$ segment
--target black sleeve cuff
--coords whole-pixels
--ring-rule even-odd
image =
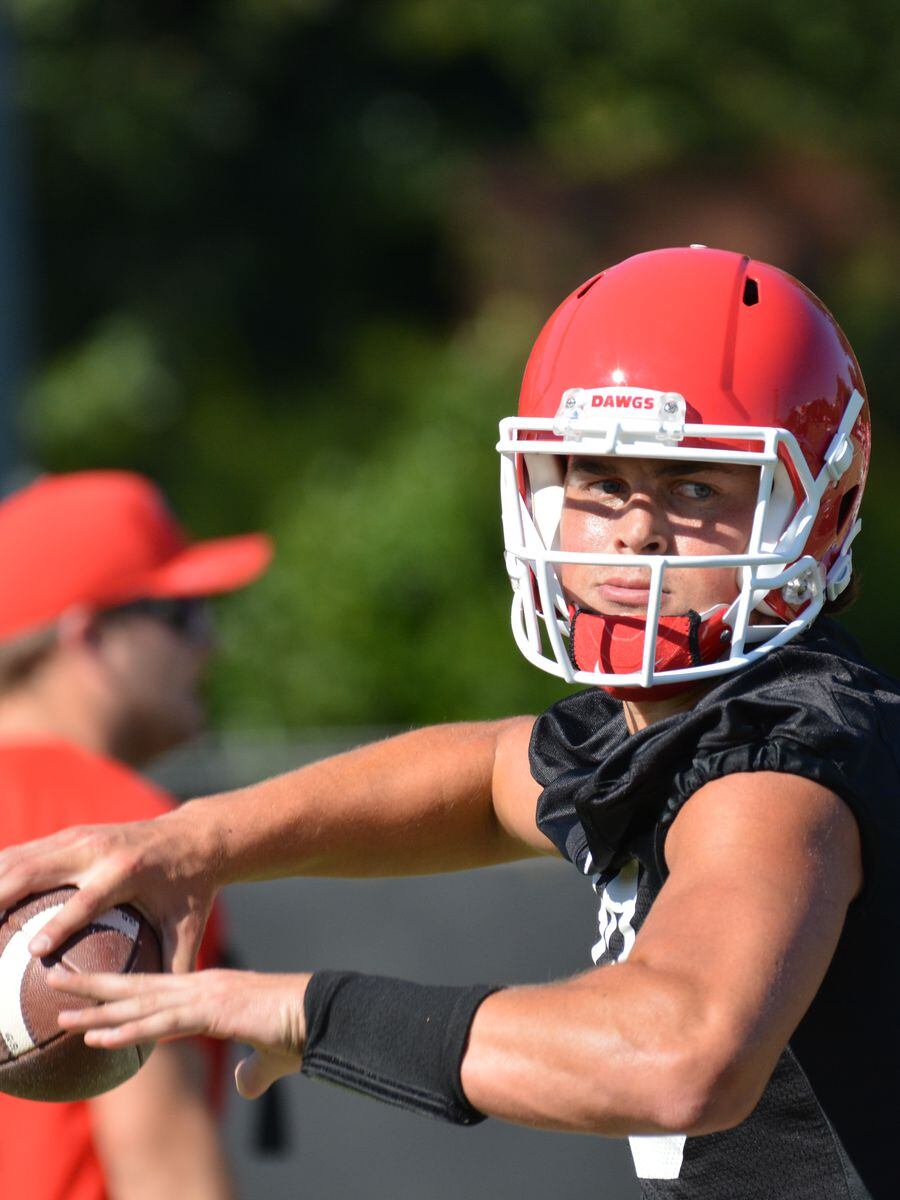
[[[460,1125],[473,1125],[485,1119],[466,1099],[460,1080],[460,1068],[474,1014],[485,997],[500,989],[496,986],[450,987],[423,985],[385,977],[346,972],[321,971],[312,976],[305,995],[307,1038],[301,1073],[325,1080],[394,1105]]]

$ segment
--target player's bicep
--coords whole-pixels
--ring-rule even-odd
[[[499,734],[496,747],[492,781],[492,801],[497,820],[505,836],[521,846],[526,846],[537,854],[558,854],[557,850],[536,826],[536,805],[542,789],[530,772],[529,745],[534,722],[534,717],[523,717],[511,723]]]
[[[786,1043],[817,992],[836,949],[848,907],[863,883],[859,831],[849,808],[832,792],[804,778],[772,773],[733,775],[706,785],[690,799],[675,820],[665,847],[670,874],[634,946],[633,960],[687,976],[711,1027],[762,1087]]]

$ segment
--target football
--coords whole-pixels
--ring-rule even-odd
[[[85,1046],[82,1034],[59,1029],[56,1015],[63,1010],[83,1007],[95,1002],[53,990],[46,981],[46,969],[57,965],[74,972],[159,972],[162,965],[160,940],[149,922],[135,909],[125,904],[109,910],[67,941],[57,952],[37,960],[28,953],[28,943],[55,915],[75,889],[68,887],[28,897],[6,912],[0,922],[0,1093],[40,1101],[68,1101],[91,1098],[116,1086],[135,1074],[153,1049],[152,1044],[109,1050]]]

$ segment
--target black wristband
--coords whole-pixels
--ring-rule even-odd
[[[314,973],[307,988],[304,1002],[307,1034],[301,1073],[332,1082],[394,1105],[461,1125],[473,1125],[485,1119],[465,1098],[460,1079],[460,1067],[473,1017],[479,1005],[497,986],[452,987],[423,985],[391,978],[347,972],[323,971]]]

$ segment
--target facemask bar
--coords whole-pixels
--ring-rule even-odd
[[[829,593],[838,594],[850,577],[850,545],[860,526],[855,523],[826,579],[821,565],[811,556],[801,557],[825,490],[847,470],[854,455],[850,434],[864,403],[860,392],[853,392],[818,476],[814,478],[793,433],[774,427],[690,425],[676,418],[663,421],[579,412],[580,423],[565,420],[564,404],[580,390],[566,393],[556,418],[508,418],[500,423],[501,491],[506,562],[514,593],[511,617],[514,637],[521,652],[531,663],[569,682],[603,685],[652,687],[659,684],[688,682],[732,672],[791,640],[816,619]],[[564,552],[548,547],[519,491],[516,464],[517,455],[536,455],[658,458],[759,466],[760,480],[748,548],[743,555],[680,556],[601,555]],[[555,567],[562,562],[649,569],[650,582],[642,667],[639,673],[613,674],[576,669],[570,660],[566,640],[569,634],[567,605]],[[663,579],[666,568],[730,567],[739,572],[740,592],[724,617],[732,633],[727,655],[720,661],[693,667],[662,671],[654,670]],[[784,529],[773,529],[767,517],[785,455],[789,459],[803,496]],[[768,591],[788,588],[792,604],[806,604],[802,614],[787,624],[751,624],[751,615]],[[762,445],[760,450],[711,448],[680,445],[685,439]],[[656,417],[670,406],[658,403]]]
[[[814,619],[824,603],[824,589],[820,589],[802,615],[787,625],[742,625],[739,611],[747,593],[746,587],[725,613],[724,622],[735,630],[727,657],[718,662],[692,667],[659,671],[654,669],[658,635],[659,613],[665,569],[671,568],[732,567],[748,574],[751,588],[758,582],[755,571],[759,566],[775,567],[779,561],[774,554],[686,556],[599,555],[551,552],[536,561],[533,568],[542,606],[551,593],[551,578],[557,563],[583,563],[600,566],[621,566],[650,570],[650,584],[642,667],[639,672],[617,674],[579,670],[570,661],[567,648],[568,621],[557,615],[542,625],[553,656],[546,655],[542,642],[529,638],[522,616],[528,598],[519,590],[514,594],[512,620],[513,632],[519,649],[529,661],[568,682],[649,687],[667,683],[678,683],[723,674],[749,664],[761,655],[787,642]],[[810,555],[772,575],[773,586],[784,586],[800,571],[818,571],[818,564]],[[764,642],[763,646],[747,647],[756,642]]]

